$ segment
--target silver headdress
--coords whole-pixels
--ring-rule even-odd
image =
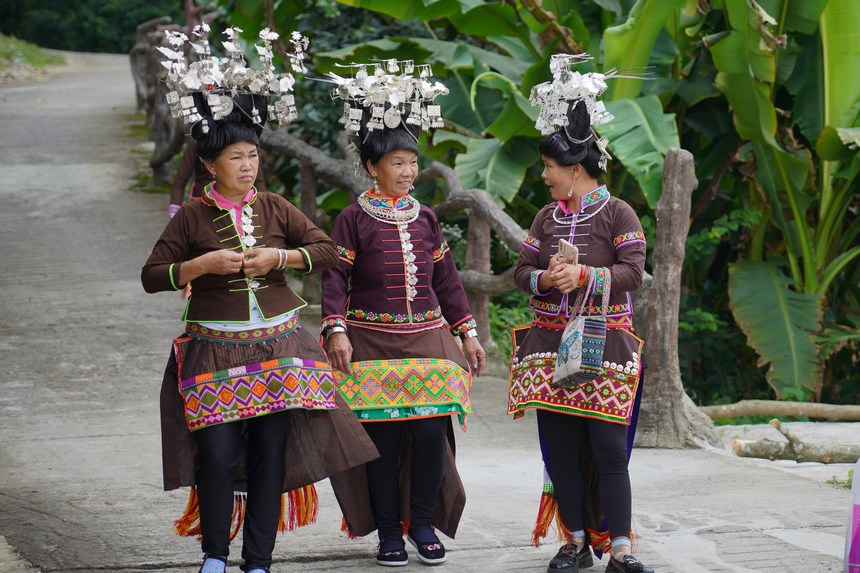
[[[293,92],[295,80],[291,73],[276,74],[273,62],[272,42],[278,39],[278,34],[265,28],[258,35],[263,44],[255,46],[261,63],[259,70],[248,67],[238,40],[242,29],[228,28],[224,33],[228,39],[222,43],[227,57],[212,57],[209,41],[210,26],[204,24],[194,27],[193,34],[197,40],[190,45],[198,57],[191,64],[186,59],[184,45],[190,41],[186,35],[178,32],[168,32],[168,42],[172,48],[158,47],[168,59],[161,63],[167,70],[165,81],[170,89],[167,98],[173,118],[182,118],[187,125],[203,121],[203,133],[208,132],[209,127],[197,107],[194,98],[194,94],[203,95],[210,109],[214,120],[224,119],[233,109],[233,96],[239,93],[275,97],[268,105],[268,117],[283,125],[293,121],[297,116]],[[294,47],[294,53],[288,55],[293,72],[306,72],[304,61],[309,40],[298,32],[292,32],[290,42]],[[250,118],[253,123],[262,127],[263,122],[256,107],[251,111]]]
[[[444,126],[440,106],[434,103],[436,96],[449,94],[445,84],[432,81],[432,70],[429,64],[417,65],[411,60],[391,59],[371,64],[351,64],[346,66],[352,73],[352,77],[345,78],[332,73],[327,74],[337,84],[332,96],[344,100],[344,112],[339,122],[345,126],[348,136],[358,136],[361,132],[397,128],[404,122],[417,127],[424,131]],[[364,113],[365,109],[369,111],[369,119]]]
[[[550,69],[553,75],[553,81],[539,84],[533,87],[530,96],[530,102],[534,105],[541,105],[541,110],[535,126],[544,136],[561,130],[571,143],[580,144],[594,138],[601,153],[600,167],[605,171],[611,155],[607,152],[608,139],[597,137],[594,126],[609,122],[615,117],[606,110],[604,103],[596,99],[608,89],[605,80],[617,77],[639,77],[619,74],[616,69],[603,74],[596,72],[582,73],[571,70],[571,66],[592,59],[588,54],[554,54],[550,60]],[[574,139],[567,130],[568,122],[568,111],[572,106],[585,105],[589,115],[591,127],[590,134],[583,139]]]

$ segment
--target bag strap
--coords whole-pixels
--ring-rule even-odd
[[[583,310],[593,304],[595,295],[601,295],[601,315],[605,318],[608,313],[609,300],[611,285],[611,272],[609,268],[603,267],[594,267],[590,282],[591,295],[587,305],[583,307]]]

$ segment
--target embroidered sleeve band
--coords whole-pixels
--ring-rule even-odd
[[[345,318],[342,316],[333,315],[322,318],[320,330],[321,334],[323,334],[331,328],[336,326],[341,327],[345,330],[347,329],[347,324]]]
[[[351,265],[355,263],[356,253],[354,250],[350,250],[340,245],[337,246],[339,255],[339,259]]]
[[[471,314],[461,321],[450,328],[452,335],[456,336],[460,336],[464,334],[469,331],[477,329],[477,324]]]
[[[633,232],[629,232],[615,237],[613,241],[616,249],[638,243],[645,243],[645,237],[643,231],[635,231]]]
[[[445,253],[450,250],[446,241],[442,241],[442,242],[439,248],[433,251],[433,262],[435,263],[440,261],[444,257]]]
[[[544,296],[548,295],[552,291],[542,292],[539,289],[539,281],[540,277],[546,270],[535,270],[530,275],[530,288],[532,293],[539,296]]]
[[[537,238],[530,235],[527,235],[523,242],[524,246],[529,248],[537,252],[540,252],[541,243],[540,239]]]

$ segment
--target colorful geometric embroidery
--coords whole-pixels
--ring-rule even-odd
[[[465,416],[472,413],[469,391],[471,382],[470,374],[451,360],[423,358],[391,360],[372,360],[351,363],[351,374],[334,371],[341,395],[360,420],[376,421],[411,418],[423,418],[457,414],[461,427],[465,428]]]
[[[537,238],[530,235],[527,235],[523,242],[524,246],[528,247],[536,251],[540,252],[541,241]]]
[[[582,197],[580,207],[584,208],[601,200],[607,199],[611,196],[605,184]]]
[[[542,300],[536,297],[532,297],[529,302],[529,308],[537,313],[555,316],[560,315],[561,305]],[[627,303],[616,304],[608,305],[608,315],[617,315],[632,314],[631,304]],[[584,314],[589,315],[599,315],[601,312],[601,307],[596,305],[590,305],[585,308]],[[568,305],[568,314],[574,314],[576,309],[575,306]]]
[[[633,232],[629,232],[615,237],[613,241],[616,248],[629,244],[634,243],[645,242],[645,237],[643,231],[637,231]]]
[[[460,336],[464,334],[469,331],[473,330],[477,328],[477,324],[474,318],[470,314],[460,322],[456,324],[450,328],[451,333],[455,336]]]
[[[442,319],[442,312],[440,306],[436,308],[422,312],[413,313],[412,315],[400,313],[395,314],[387,313],[380,313],[359,309],[351,308],[347,310],[347,319],[350,319],[367,323],[375,323],[389,325],[395,325],[413,323],[425,323],[429,321],[438,320]]]
[[[446,253],[450,250],[447,242],[443,240],[439,248],[434,250],[432,255],[432,259],[434,263],[440,261]]]
[[[295,315],[284,322],[275,326],[241,331],[223,331],[209,328],[195,322],[186,322],[186,332],[196,338],[243,345],[256,344],[265,341],[287,336],[293,332],[299,324],[299,316]]]
[[[634,400],[639,381],[638,355],[634,354],[635,365],[604,365],[604,372],[595,379],[574,388],[558,388],[552,384],[557,353],[553,352],[529,355],[518,361],[515,356],[511,366],[508,413],[520,418],[526,409],[536,407],[604,420],[614,423],[629,425]]]
[[[236,367],[217,372],[201,374],[194,377],[181,380],[179,385],[185,408],[186,419],[189,430],[194,431],[214,425],[268,414],[289,409],[330,410],[338,408],[334,400],[335,382],[329,363],[297,358],[282,358],[276,360]]]
[[[530,272],[530,289],[533,294],[538,295],[544,295],[547,293],[541,293],[539,290],[539,279],[544,270],[538,270]]]
[[[342,246],[338,245],[337,247],[339,254],[339,258],[345,262],[349,264],[353,264],[357,253],[353,250],[349,250]]]

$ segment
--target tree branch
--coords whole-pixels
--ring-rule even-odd
[[[744,400],[733,404],[706,406],[698,408],[712,419],[731,418],[746,416],[784,416],[816,418],[836,422],[860,421],[860,406],[852,405],[844,405],[766,400]]]

